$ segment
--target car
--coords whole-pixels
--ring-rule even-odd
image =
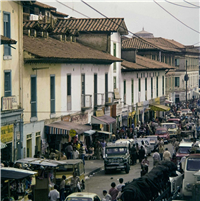
[[[65,201],[101,201],[101,199],[98,195],[94,193],[84,192],[76,192],[78,193],[73,193],[66,197]]]
[[[146,155],[150,155],[152,151],[153,150],[151,145],[150,144],[150,139],[144,138],[137,138],[136,140],[135,138],[135,143],[138,143],[138,146],[141,147],[142,145],[142,140],[144,142],[144,146],[145,152]]]
[[[192,196],[192,192],[193,186],[195,183],[195,176],[194,174],[200,170],[200,154],[190,154],[183,162],[182,160],[181,167],[182,171],[183,169],[184,175],[183,181],[182,188],[181,192],[184,197],[190,197]]]
[[[190,141],[184,141],[184,140],[180,142],[178,149],[176,153],[176,156],[177,166],[180,162],[182,157],[189,155],[190,151],[191,148],[193,143]]]
[[[167,128],[168,132],[169,132],[170,138],[177,137],[178,127],[176,124],[177,123],[161,123],[161,127],[163,127]]]
[[[181,111],[182,115],[185,115],[190,114],[188,115],[192,114],[192,111],[190,109],[182,109]]]
[[[163,127],[160,127],[156,129],[155,135],[158,136],[163,139],[164,143],[168,143],[168,142],[170,138],[169,132],[168,132],[167,128]]]
[[[134,143],[135,145],[135,141],[132,139],[120,139],[114,142],[118,144],[121,143],[127,143],[129,148],[129,151],[132,147]]]
[[[147,135],[149,136],[145,136],[145,138],[149,138],[151,140],[149,142],[152,147],[153,147],[153,151],[156,151],[158,147],[158,141],[157,136],[153,135]]]
[[[105,152],[104,166],[105,174],[107,174],[109,170],[123,170],[128,174],[130,170],[130,166],[131,162],[129,150],[129,144],[127,143],[108,143],[106,147]]]
[[[170,118],[170,120],[169,118],[167,122],[170,123],[176,123],[177,126],[180,126],[181,124],[181,120],[178,118]]]
[[[178,190],[179,192],[182,187],[182,184],[184,175],[178,171],[176,171],[176,175],[178,176],[168,178],[170,179],[171,187],[171,191],[174,195],[174,193],[178,193]]]

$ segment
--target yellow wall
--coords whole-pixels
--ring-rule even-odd
[[[15,49],[11,48],[11,51],[12,59],[8,60],[3,60],[4,49],[3,45],[0,45],[0,56],[1,64],[0,62],[1,69],[0,73],[1,73],[0,77],[1,81],[0,83],[1,87],[1,97],[4,96],[4,70],[11,70],[12,82],[12,95],[16,95],[17,97],[18,104],[20,105],[21,100],[20,97],[20,86],[21,82],[18,80],[22,81],[21,76],[22,76],[21,72],[23,63],[22,64],[23,58],[23,28],[23,10],[22,6],[20,2],[6,1],[0,1],[1,8],[1,14],[0,12],[1,18],[0,23],[0,33],[2,36],[4,32],[3,23],[3,11],[8,12],[10,13],[11,29],[11,38],[17,41],[17,44],[15,44],[11,45],[17,49]],[[1,99],[0,101],[0,106],[1,104]]]
[[[23,81],[23,99],[24,105],[23,103],[24,111],[24,123],[26,123],[30,122],[31,114],[31,106],[30,102],[31,98],[31,85],[30,87],[31,81],[31,75],[36,75],[37,79],[37,115],[38,121],[48,119],[50,119],[50,75],[55,75],[55,110],[57,111],[61,111],[61,92],[60,88],[61,82],[61,69],[60,64],[43,64],[39,63],[41,64],[24,64]],[[49,67],[49,69],[46,69],[36,70],[33,71],[32,68],[47,68],[45,67]],[[55,117],[58,117],[62,114],[59,112],[57,113],[56,113]]]

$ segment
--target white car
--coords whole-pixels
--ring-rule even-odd
[[[139,143],[138,144],[140,148],[142,144],[142,140],[144,143],[145,153],[146,155],[150,155],[152,150],[152,146],[150,146],[150,144],[147,139],[148,138],[137,138],[136,140],[135,138],[135,143]],[[150,142],[150,139],[149,140]]]
[[[177,176],[175,177],[170,177],[169,180],[170,178],[171,188],[171,192],[174,193],[177,191],[179,191],[182,187],[183,178],[183,174],[178,171],[176,171]]]
[[[78,193],[73,193],[68,196],[67,197],[65,200],[66,201],[101,201],[101,199],[98,195],[94,193],[84,192],[76,192]]]

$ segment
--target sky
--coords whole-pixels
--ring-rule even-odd
[[[124,18],[127,29],[134,33],[141,31],[144,27],[144,30],[154,34],[154,37],[161,37],[169,39],[172,39],[185,45],[194,45],[200,46],[200,0],[175,0],[177,1],[172,0],[120,0],[85,0],[86,4],[87,3],[103,14],[107,17],[120,17]],[[59,12],[67,13],[71,17],[82,18],[86,17],[76,12],[76,10],[87,16],[91,18],[102,18],[104,17],[89,7],[79,0],[39,0],[39,1],[50,5],[56,7]],[[191,28],[186,27],[170,15],[170,13],[183,23],[184,23]],[[63,5],[57,1],[61,2],[66,5]],[[160,5],[158,5],[153,1],[155,1]],[[174,5],[176,4],[181,5],[181,6]],[[165,10],[160,7],[161,5]],[[166,9],[169,13],[165,12]],[[67,8],[69,7],[73,9]]]

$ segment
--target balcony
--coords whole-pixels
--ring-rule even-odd
[[[108,106],[113,104],[114,100],[114,93],[112,92],[106,92],[105,95],[105,105]]]
[[[89,109],[93,108],[92,107],[92,95],[90,95],[82,94],[81,97],[81,110],[84,110],[82,111]]]
[[[94,93],[94,106],[95,108],[102,107],[104,104],[104,94],[102,93]]]

